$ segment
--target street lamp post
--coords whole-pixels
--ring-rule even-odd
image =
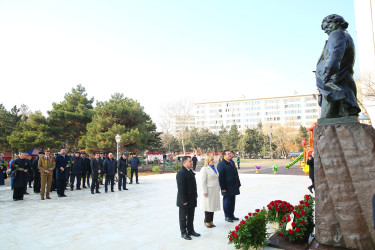
[[[121,137],[118,133],[115,137],[115,138],[117,145],[117,161],[119,158],[119,145],[121,138]]]

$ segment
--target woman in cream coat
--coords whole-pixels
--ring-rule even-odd
[[[201,170],[201,179],[203,192],[202,201],[202,208],[205,212],[205,220],[204,220],[206,227],[211,228],[216,226],[213,223],[214,212],[221,210],[220,199],[220,192],[219,179],[218,181],[219,174],[214,164],[214,160],[212,156],[208,156],[205,160],[204,166]]]

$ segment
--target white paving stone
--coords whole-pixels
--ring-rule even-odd
[[[178,209],[176,205],[176,187],[175,174],[163,174],[159,175],[141,176],[139,185],[133,184],[127,186],[130,190],[119,192],[116,187],[114,193],[104,193],[104,189],[101,185],[101,194],[92,195],[89,189],[66,191],[67,198],[58,198],[55,191],[51,194],[51,200],[40,200],[39,194],[33,194],[29,188],[30,195],[25,195],[24,201],[13,202],[12,193],[9,186],[0,186],[0,206],[2,214],[0,222],[4,237],[0,237],[0,249],[98,249],[213,249],[234,249],[234,245],[228,245],[227,234],[237,224],[225,222],[223,211],[216,212],[214,219],[217,228],[208,229],[203,225],[204,213],[200,208],[199,200],[195,215],[195,230],[203,235],[199,238],[195,237],[189,242],[180,237],[178,218]],[[308,191],[306,187],[311,184],[307,176],[240,174],[241,186],[241,195],[237,196],[235,215],[241,219],[249,212],[267,205],[270,201],[276,199],[285,200],[296,205]],[[198,195],[202,196],[199,172],[196,176],[198,187]]]

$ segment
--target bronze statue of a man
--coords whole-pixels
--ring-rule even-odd
[[[320,93],[319,103],[321,107],[321,118],[335,118],[353,116],[358,116],[360,109],[357,102],[356,93],[357,92],[355,82],[353,79],[353,69],[355,58],[355,47],[352,39],[350,35],[346,30],[348,24],[343,17],[335,14],[324,17],[321,27],[329,36],[326,42],[322,53],[317,64],[316,73],[316,84]]]

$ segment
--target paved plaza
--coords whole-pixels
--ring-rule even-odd
[[[0,218],[3,234],[0,238],[0,249],[97,249],[235,249],[233,245],[228,245],[227,234],[238,223],[229,223],[224,220],[223,211],[216,212],[214,219],[217,228],[206,228],[203,223],[204,213],[200,208],[200,197],[198,197],[198,205],[195,215],[195,230],[202,235],[188,242],[180,237],[178,218],[178,209],[176,205],[176,186],[175,173],[167,174],[141,176],[139,185],[133,184],[128,186],[129,191],[118,191],[116,186],[114,193],[104,193],[104,189],[101,185],[101,194],[92,195],[89,189],[66,191],[67,198],[58,198],[56,192],[52,193],[51,200],[40,200],[39,194],[35,194],[29,189],[30,195],[25,195],[24,201],[13,202],[9,183],[5,186],[0,186],[0,210],[3,214]],[[240,174],[241,186],[241,195],[237,196],[235,216],[242,218],[249,212],[266,205],[272,200],[278,199],[287,201],[296,205],[308,191],[306,187],[311,184],[307,176],[260,174]],[[200,174],[197,172],[198,195],[202,196],[200,180]]]

